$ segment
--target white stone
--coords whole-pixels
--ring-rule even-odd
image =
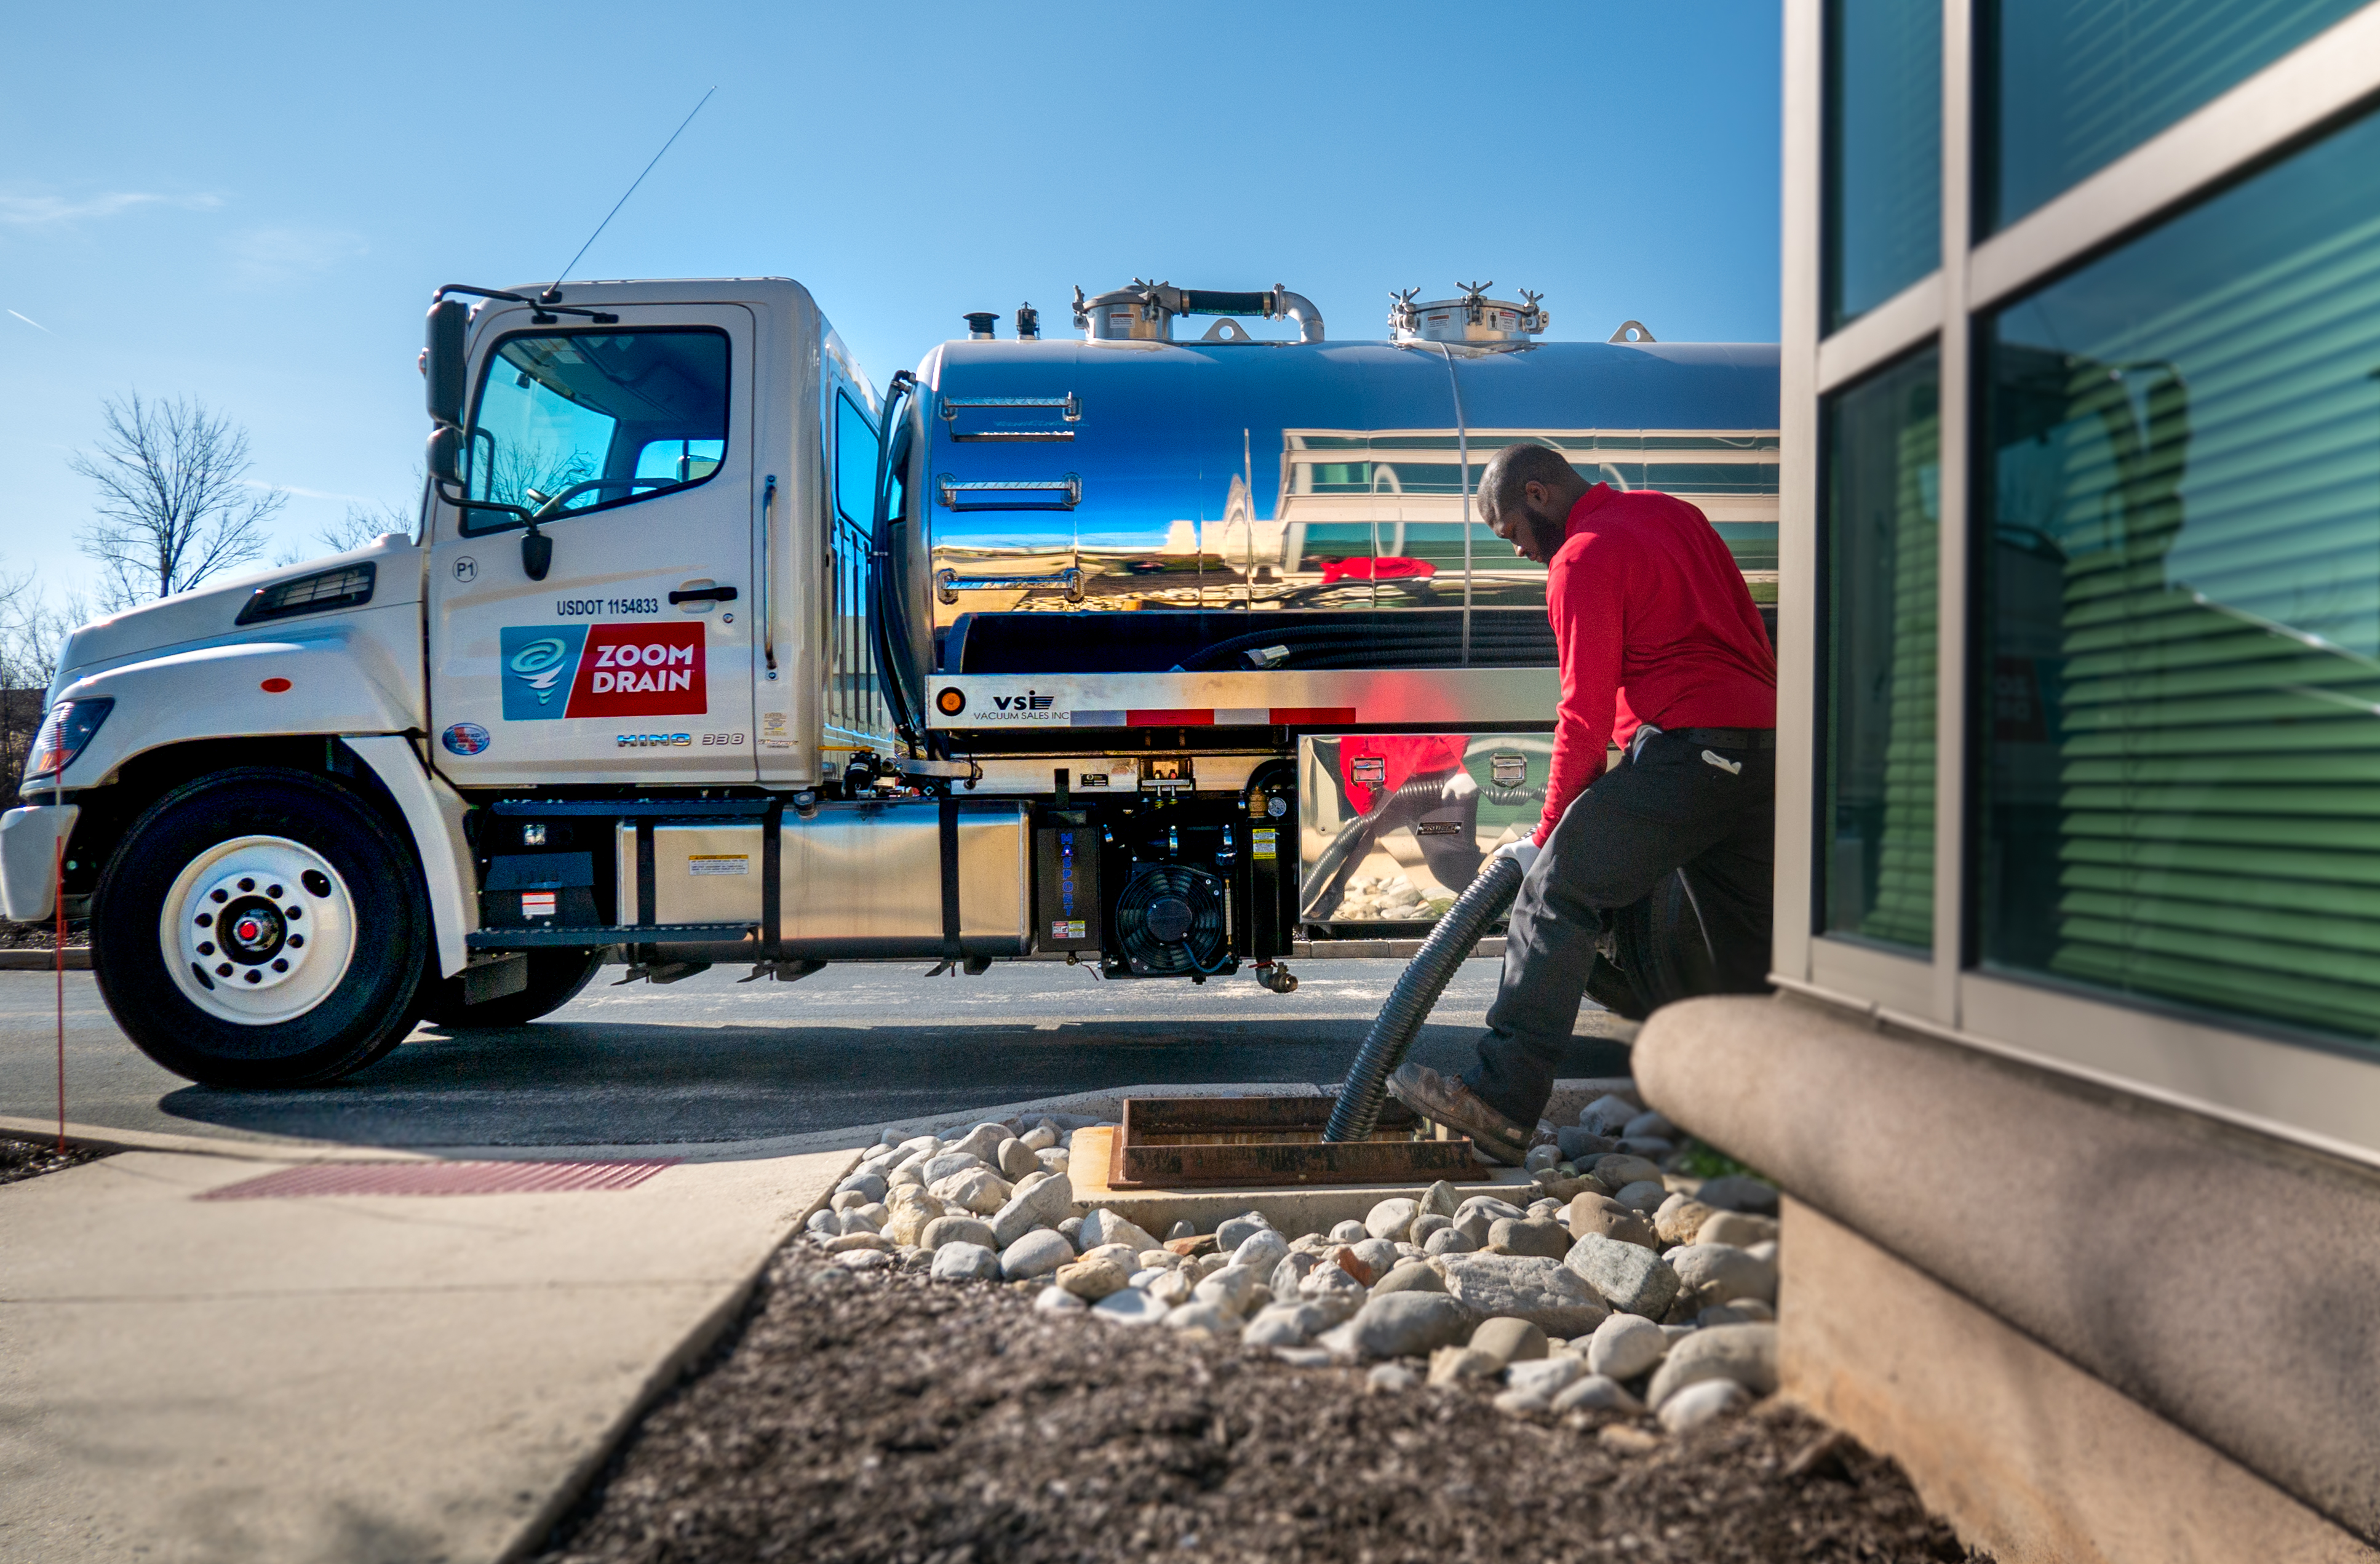
[[[1693,1387],[1710,1380],[1730,1380],[1755,1398],[1772,1393],[1778,1385],[1778,1327],[1770,1324],[1742,1324],[1706,1326],[1685,1339],[1675,1342],[1648,1386],[1646,1400],[1658,1411],[1666,1407],[1670,1399]]]
[[[1035,1278],[1053,1274],[1060,1266],[1073,1263],[1076,1257],[1073,1246],[1053,1230],[1040,1229],[1026,1233],[1006,1247],[1000,1254],[1001,1274],[1008,1280]]]
[[[998,1174],[986,1167],[966,1169],[929,1185],[929,1191],[947,1205],[957,1206],[985,1216],[997,1215],[1013,1194],[1013,1187]]]
[[[1096,1260],[1111,1265],[1127,1277],[1140,1268],[1136,1252],[1128,1243],[1109,1243],[1081,1248],[1080,1256],[1085,1263]]]
[[[990,1166],[984,1159],[965,1153],[942,1152],[918,1164],[920,1173],[929,1187],[963,1171]]]
[[[1586,1367],[1592,1372],[1617,1381],[1629,1380],[1652,1370],[1669,1350],[1669,1338],[1660,1326],[1637,1314],[1614,1314],[1598,1327],[1587,1342]]]
[[[1545,1358],[1524,1360],[1512,1363],[1506,1371],[1506,1382],[1512,1388],[1534,1391],[1549,1400],[1571,1383],[1586,1372],[1586,1365],[1574,1356],[1563,1354]]]
[[[1391,1362],[1377,1364],[1366,1375],[1367,1388],[1376,1393],[1390,1394],[1410,1390],[1422,1384],[1422,1376],[1410,1368],[1400,1363]]]
[[[1171,1312],[1168,1305],[1137,1289],[1126,1288],[1105,1297],[1090,1310],[1093,1316],[1114,1324],[1142,1326],[1159,1323]]]
[[[1235,1266],[1246,1266],[1259,1276],[1268,1277],[1289,1252],[1289,1242],[1276,1232],[1269,1229],[1260,1229],[1246,1238],[1234,1249],[1229,1252],[1231,1264]]]
[[[1335,1243],[1351,1244],[1370,1236],[1364,1225],[1351,1218],[1335,1224],[1329,1231],[1328,1237]]]
[[[1661,1404],[1657,1414],[1663,1428],[1672,1434],[1681,1434],[1745,1409],[1752,1399],[1742,1387],[1727,1379],[1701,1381],[1674,1394]]]
[[[1014,1185],[1008,1199],[991,1217],[996,1238],[1010,1243],[1034,1227],[1056,1227],[1069,1218],[1073,1208],[1073,1192],[1067,1178],[1062,1173],[1029,1176]]]
[[[1057,1144],[1058,1136],[1054,1129],[1044,1126],[1035,1128],[1019,1138],[1029,1150],[1038,1153],[1053,1148]]]
[[[990,1248],[977,1243],[953,1242],[942,1245],[935,1251],[930,1272],[931,1278],[936,1281],[996,1280],[1001,1275],[1000,1258]]]
[[[1404,1240],[1420,1212],[1419,1202],[1405,1198],[1390,1198],[1378,1203],[1367,1214],[1364,1221],[1365,1230],[1371,1238],[1392,1240]]]
[[[1443,1262],[1448,1292],[1478,1320],[1504,1316],[1526,1320],[1550,1335],[1567,1338],[1587,1334],[1601,1325],[1609,1313],[1604,1301],[1581,1276],[1556,1260],[1531,1256],[1475,1254],[1447,1257]]]
[[[1135,1254],[1142,1251],[1161,1247],[1151,1234],[1109,1208],[1099,1207],[1087,1215],[1078,1242],[1086,1252],[1101,1245],[1119,1242],[1129,1244]]]
[[[1195,1283],[1189,1272],[1179,1269],[1159,1275],[1147,1289],[1155,1299],[1172,1306],[1185,1304],[1191,1301]]]
[[[1256,1232],[1271,1230],[1269,1222],[1258,1213],[1253,1211],[1223,1220],[1215,1230],[1219,1249],[1226,1252],[1233,1252]]]
[[[1596,1134],[1615,1138],[1625,1130],[1626,1126],[1644,1110],[1618,1095],[1605,1094],[1585,1106],[1578,1115],[1577,1124]]]
[[[1737,1298],[1753,1298],[1773,1303],[1777,1289],[1776,1267],[1754,1258],[1747,1251],[1718,1243],[1698,1243],[1670,1251],[1665,1258],[1685,1289],[1706,1304],[1725,1302]]]
[[[1504,1218],[1525,1219],[1525,1210],[1501,1198],[1489,1195],[1475,1195],[1463,1199],[1453,1216],[1458,1226],[1474,1212],[1484,1214],[1488,1222]]]
[[[1649,1215],[1658,1210],[1670,1196],[1663,1183],[1654,1180],[1638,1180],[1623,1186],[1612,1197],[1624,1206]]]
[[[1087,1305],[1084,1299],[1062,1288],[1051,1286],[1045,1289],[1036,1296],[1034,1307],[1037,1312],[1051,1314],[1079,1314],[1087,1311]]]
[[[1641,1138],[1645,1137],[1675,1140],[1675,1127],[1665,1116],[1657,1111],[1647,1111],[1628,1121],[1620,1131],[1622,1138]]]
[[[1615,1380],[1607,1375],[1589,1374],[1575,1380],[1554,1398],[1549,1410],[1560,1413],[1582,1410],[1609,1410],[1634,1414],[1644,1411],[1643,1403]]]
[[[856,1172],[844,1179],[837,1186],[836,1193],[859,1192],[865,1196],[865,1203],[880,1202],[886,1194],[887,1185],[883,1178],[873,1172]]]
[[[1192,1295],[1198,1301],[1214,1304],[1236,1316],[1246,1310],[1257,1280],[1257,1273],[1253,1268],[1233,1264],[1215,1272],[1196,1284]]]
[[[1239,1327],[1236,1318],[1211,1303],[1193,1302],[1185,1306],[1172,1308],[1162,1319],[1169,1328],[1186,1330],[1205,1330],[1220,1336],[1236,1335]]]
[[[988,1164],[993,1163],[1000,1144],[1013,1133],[1006,1125],[986,1121],[975,1126],[951,1147],[953,1151],[975,1155]]]

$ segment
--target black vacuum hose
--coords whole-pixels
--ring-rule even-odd
[[[1323,1136],[1331,1142],[1362,1141],[1373,1134],[1390,1078],[1402,1064],[1418,1031],[1462,961],[1470,956],[1484,930],[1511,905],[1524,877],[1521,865],[1511,856],[1491,857],[1473,882],[1440,920],[1399,978],[1346,1075]]]

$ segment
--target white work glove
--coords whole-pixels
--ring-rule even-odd
[[[1495,859],[1512,859],[1526,875],[1541,849],[1529,837],[1501,845],[1489,855],[1491,863]]]

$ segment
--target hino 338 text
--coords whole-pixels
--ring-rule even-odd
[[[1528,830],[1541,807],[1557,687],[1540,571],[1475,520],[1470,495],[1488,455],[1518,437],[1553,443],[1593,477],[1682,495],[1712,516],[1762,599],[1774,599],[1777,380],[1773,348],[1656,343],[1632,322],[1609,343],[1545,343],[1536,299],[1396,299],[1388,341],[1329,343],[1314,306],[1285,289],[1215,294],[1143,283],[1075,302],[1078,338],[1043,339],[1029,308],[1004,338],[988,313],[879,395],[799,284],[738,279],[439,290],[423,361],[433,434],[418,535],[187,593],[84,626],[67,642],[20,797],[0,824],[7,916],[49,917],[59,874],[69,912],[90,916],[97,982],[125,1032],[166,1068],[227,1086],[320,1081],[370,1063],[425,1019],[447,1028],[519,1024],[566,1002],[609,958],[658,983],[728,961],[787,981],[833,961],[926,960],[976,973],[996,959],[1087,961],[1106,978],[1255,975],[1286,993],[1286,959],[1313,945],[1417,939],[1499,842]],[[1623,930],[1603,996],[1624,1009],[1696,986],[1691,885],[1682,878]]]

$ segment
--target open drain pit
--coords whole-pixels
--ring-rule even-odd
[[[1425,1185],[1438,1181],[1488,1181],[1495,1170],[1479,1160],[1468,1138],[1421,1138],[1424,1127],[1407,1108],[1392,1102],[1382,1108],[1374,1134],[1361,1142],[1331,1142],[1322,1138],[1335,1099],[1327,1096],[1125,1098],[1109,1155],[1107,1186],[1118,1190],[1324,1184]]]

